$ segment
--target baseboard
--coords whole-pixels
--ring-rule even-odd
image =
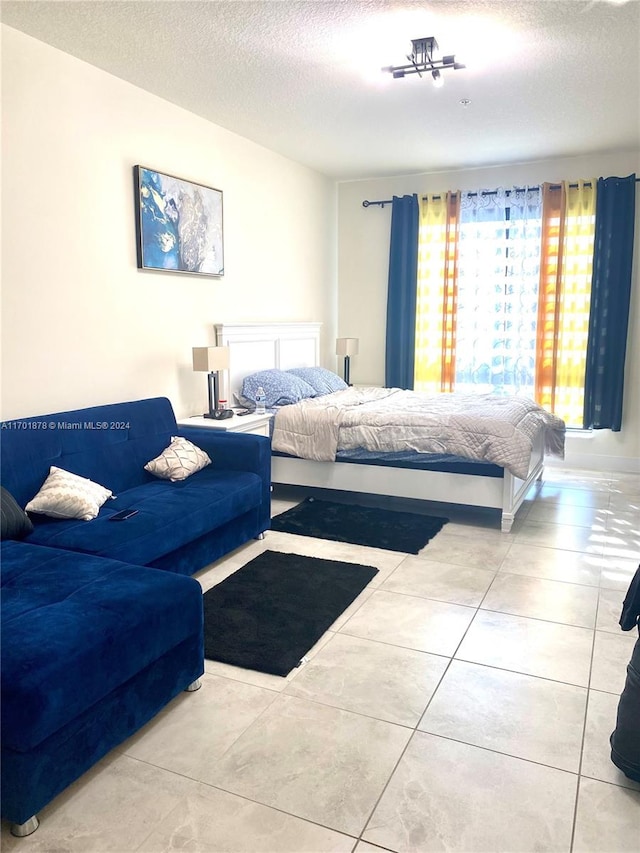
[[[640,458],[635,457],[613,456],[588,453],[578,453],[568,449],[564,460],[549,455],[545,456],[545,468],[572,468],[595,471],[606,473],[623,473],[640,474]]]

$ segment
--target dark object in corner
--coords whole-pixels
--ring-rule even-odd
[[[33,524],[25,511],[20,507],[11,493],[3,487],[0,487],[1,540],[14,539],[22,539],[33,531]]]
[[[618,706],[616,727],[610,738],[611,748],[611,761],[629,778],[640,783],[640,638],[635,645],[627,670],[626,682]],[[620,622],[622,630],[631,630],[637,625],[640,633],[640,566],[634,576],[624,601]]]
[[[619,623],[623,631],[629,631],[638,625],[640,617],[640,567],[639,567],[632,580],[624,600]]]

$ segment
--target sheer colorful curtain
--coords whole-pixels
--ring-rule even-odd
[[[582,426],[583,400],[592,268],[596,181],[573,183],[429,196],[420,201],[414,388],[432,392],[457,390],[475,393],[519,394],[531,397],[566,420],[569,426]]]
[[[568,426],[579,427],[583,425],[585,373],[590,309],[596,202],[596,181],[592,180],[559,185],[543,184],[543,205],[542,252],[540,268],[540,293],[538,303],[536,379],[535,398],[537,402],[564,419]]]
[[[417,293],[415,339],[414,390],[433,393],[453,390],[455,377],[456,305],[457,278],[456,271],[458,239],[459,193],[450,193],[421,197],[419,204],[419,223]]]

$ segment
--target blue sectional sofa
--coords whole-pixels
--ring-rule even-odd
[[[3,422],[0,438],[2,485],[22,508],[33,498],[54,466],[98,483],[113,492],[93,520],[58,519],[30,514],[34,528],[18,539],[3,539],[0,566],[2,581],[2,708],[1,751],[2,817],[13,823],[16,834],[27,834],[37,827],[36,813],[89,767],[144,724],[181,691],[189,688],[203,672],[202,595],[199,583],[188,576],[269,528],[270,520],[270,451],[267,437],[178,426],[169,400],[157,398]],[[207,453],[213,463],[179,483],[157,478],[143,467],[166,448],[174,435],[185,437]],[[139,511],[125,522],[111,523],[109,517],[125,507]]]
[[[268,529],[270,522],[270,440],[254,435],[227,433],[213,429],[178,426],[169,399],[156,398],[76,410],[3,423],[1,438],[1,483],[22,507],[38,492],[53,465],[94,481],[112,491],[117,498],[106,502],[97,518],[91,522],[34,517],[35,529],[27,538],[30,543],[116,559],[190,575]],[[183,436],[209,454],[213,464],[178,483],[159,479],[145,470],[144,465],[163,451],[174,436]],[[122,524],[109,523],[110,516],[127,507],[139,510],[138,515]]]

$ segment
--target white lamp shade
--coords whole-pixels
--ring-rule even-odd
[[[359,339],[355,338],[338,338],[336,341],[336,354],[340,356],[352,356],[358,354],[359,343]]]
[[[211,372],[228,369],[229,365],[229,348],[225,346],[219,347],[196,347],[192,348],[193,360],[193,370]]]

